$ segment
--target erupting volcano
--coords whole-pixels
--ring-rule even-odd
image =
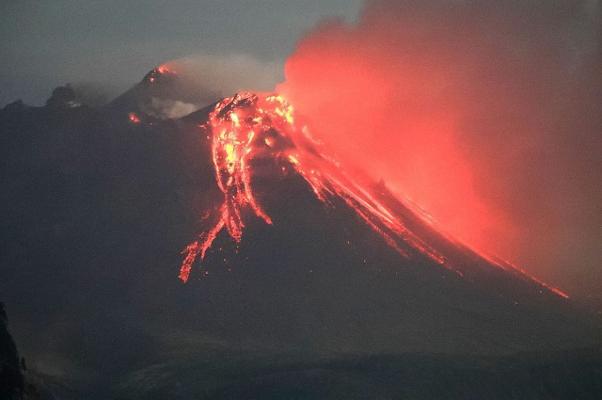
[[[168,3],[152,0],[114,10],[107,2],[4,2],[0,9],[6,57],[0,84],[0,400],[330,399],[543,399],[602,400],[602,253],[599,249],[602,157],[601,124],[602,0],[524,1],[361,0],[289,1],[185,1]]]
[[[115,381],[137,395],[151,380],[159,385],[139,398],[167,398],[178,385],[196,388],[190,393],[218,393],[211,398],[246,398],[252,385],[300,386],[286,377],[320,389],[334,378],[337,388],[356,381],[366,393],[383,386],[382,376],[391,376],[388,393],[400,393],[420,370],[429,391],[433,377],[440,376],[446,394],[451,384],[465,388],[483,380],[483,393],[524,378],[530,389],[533,369],[546,352],[598,345],[599,324],[566,300],[566,294],[543,283],[512,264],[479,253],[453,237],[417,203],[390,190],[386,183],[369,177],[376,171],[355,169],[337,151],[336,142],[328,143],[324,130],[285,97],[277,94],[241,92],[229,98],[217,97],[179,118],[163,110],[182,106],[180,92],[184,87],[192,105],[203,101],[194,95],[182,68],[154,69],[132,88],[101,109],[73,105],[65,95],[43,107],[16,106],[0,111],[0,128],[6,149],[16,150],[6,164],[7,187],[3,211],[16,244],[5,260],[30,293],[45,285],[56,288],[38,300],[47,305],[51,320],[61,321],[71,311],[75,329],[63,339],[76,343],[85,325],[86,345],[67,356],[79,361],[82,354],[96,354],[101,373],[109,377],[94,384],[102,388]],[[221,396],[221,385],[232,385],[232,376],[244,375],[254,382],[240,381],[241,395]],[[564,382],[565,359],[559,359],[559,371],[538,380]],[[537,352],[533,361],[519,357],[510,363],[506,355],[527,351]],[[491,356],[508,371],[491,377],[491,362]],[[24,294],[4,281],[15,305]],[[90,281],[76,296],[62,288]],[[372,356],[408,354],[392,363]],[[29,347],[44,355],[46,346],[35,341]],[[27,243],[33,257],[25,257],[19,241]],[[50,323],[45,319],[34,326],[42,332]],[[329,112],[323,115],[335,124],[341,119]],[[121,371],[113,366],[124,360],[131,360]],[[33,231],[39,215],[49,216]],[[179,281],[173,267],[180,264]],[[474,373],[477,361],[486,363]],[[250,370],[239,370],[250,361]],[[139,317],[153,315],[152,322]],[[72,249],[75,238],[82,244]]]
[[[206,218],[214,224],[185,248],[179,278],[184,282],[188,281],[193,265],[198,258],[203,259],[218,235],[225,230],[236,244],[241,242],[246,219],[253,215],[271,226],[275,222],[259,202],[253,184],[256,167],[263,159],[278,166],[274,170],[281,174],[297,173],[311,189],[316,198],[327,207],[334,207],[333,199],[338,199],[351,208],[360,219],[406,260],[430,261],[462,277],[465,272],[470,272],[469,265],[475,258],[491,266],[504,270],[562,297],[568,297],[564,292],[548,285],[529,275],[523,270],[505,261],[499,261],[476,253],[452,238],[436,231],[433,223],[426,212],[407,201],[400,203],[410,215],[404,215],[394,211],[373,184],[364,184],[348,175],[337,161],[325,154],[319,141],[311,135],[309,127],[301,122],[292,105],[279,95],[241,92],[232,97],[221,100],[209,114],[208,121],[200,127],[210,140],[212,161],[217,185],[223,196],[223,203]]]

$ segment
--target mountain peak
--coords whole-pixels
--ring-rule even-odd
[[[178,74],[174,70],[170,68],[165,65],[161,65],[154,68],[145,75],[141,82],[148,84],[161,84],[166,83],[172,81],[176,79]]]
[[[209,93],[184,74],[169,66],[161,65],[149,71],[140,82],[115,99],[108,105],[110,109],[117,110],[124,114],[135,113],[142,113],[161,119],[180,118],[197,110],[219,98],[216,93]]]

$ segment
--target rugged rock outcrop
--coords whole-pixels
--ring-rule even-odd
[[[8,327],[8,317],[3,303],[0,303],[0,398],[5,399],[21,399],[24,391],[24,376],[21,367],[22,367],[15,342],[9,332]]]

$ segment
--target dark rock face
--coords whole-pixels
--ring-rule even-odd
[[[15,343],[11,335],[8,330],[8,321],[7,314],[4,307],[4,303],[0,303],[0,398],[5,399],[21,399],[24,388],[24,377],[21,368],[19,357]]]

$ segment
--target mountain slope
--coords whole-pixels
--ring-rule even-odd
[[[330,351],[389,352],[408,351],[447,352],[507,352],[525,349],[562,348],[571,344],[588,343],[588,328],[582,325],[562,292],[549,287],[508,264],[487,259],[441,234],[423,218],[394,197],[383,185],[361,186],[339,172],[311,143],[301,142],[286,120],[295,118],[279,99],[263,101],[253,94],[244,94],[222,101],[206,119],[204,112],[191,128],[208,139],[198,155],[214,173],[216,182],[201,189],[209,199],[200,206],[205,218],[200,225],[201,236],[187,251],[182,270],[188,272],[191,260],[203,258],[204,267],[196,276],[203,280],[194,283],[209,301],[194,305],[194,317],[207,331],[216,328],[219,336],[242,332],[256,340]],[[207,317],[217,315],[218,322]],[[274,114],[267,113],[271,104]]]

